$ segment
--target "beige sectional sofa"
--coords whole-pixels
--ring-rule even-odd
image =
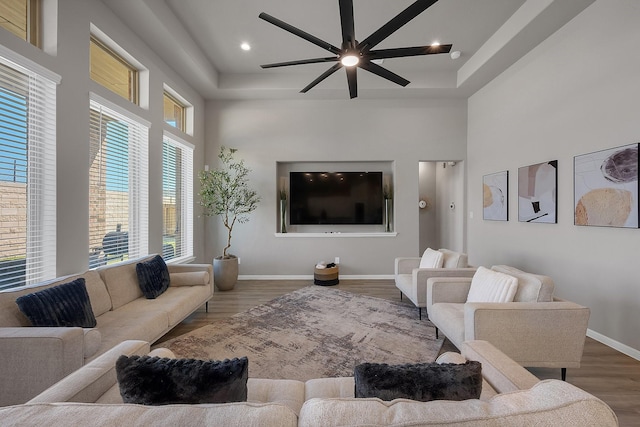
[[[138,284],[136,266],[138,262],[151,259],[154,255],[87,271],[81,274],[64,277],[32,286],[0,292],[0,361],[0,376],[2,383],[0,390],[0,406],[23,403],[58,381],[125,340],[143,340],[151,343],[156,341],[198,308],[207,303],[214,293],[212,265],[202,264],[168,264],[171,283],[169,289],[156,299],[145,299]],[[92,309],[97,321],[96,328],[85,329],[77,327],[31,327],[29,321],[19,310],[15,300],[20,296],[73,280],[79,277],[84,277]]]
[[[464,341],[475,340],[487,340],[522,366],[529,367],[562,368],[563,379],[566,374],[566,368],[579,368],[582,356],[590,312],[589,308],[553,297],[555,285],[550,277],[526,272],[506,265],[492,266],[491,270],[517,278],[517,289],[513,302],[466,302],[473,278],[433,278],[428,280],[427,291],[427,310],[430,321],[458,348]]]
[[[471,341],[461,345],[462,354],[445,353],[438,358],[439,363],[462,363],[467,360],[477,360],[482,364],[483,386],[480,398],[456,402],[452,401],[419,402],[400,398],[389,402],[373,398],[354,399],[354,378],[321,378],[305,382],[273,379],[248,379],[248,401],[239,403],[190,405],[145,406],[122,403],[116,379],[115,362],[121,354],[146,354],[150,348],[146,342],[128,341],[111,350],[42,393],[26,404],[0,409],[0,418],[6,426],[65,426],[161,425],[200,426],[208,425],[241,426],[355,426],[359,425],[436,426],[556,426],[605,427],[618,425],[616,414],[604,402],[571,384],[557,380],[541,381],[486,341]],[[159,349],[154,355],[171,357],[169,350]]]

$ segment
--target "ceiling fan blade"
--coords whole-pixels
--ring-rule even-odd
[[[356,98],[358,93],[357,84],[357,67],[354,66],[350,67],[346,67],[346,71],[347,77],[350,96],[350,99]]]
[[[444,45],[412,47],[384,49],[369,51],[366,56],[368,60],[377,59],[393,58],[434,54],[449,53],[452,47],[451,43]]]
[[[388,70],[387,69],[369,61],[361,61],[358,65],[359,67],[388,80],[404,87],[411,82],[398,75]]]
[[[323,58],[316,58],[300,60],[289,61],[285,62],[265,64],[260,66],[263,69],[296,65],[310,64],[315,63],[332,62],[336,62],[340,59],[337,57],[325,57]]]
[[[343,45],[342,43],[342,48],[345,49],[349,48],[354,49],[356,45],[355,34],[354,18],[353,5],[353,0],[339,0],[339,5],[341,22]]]
[[[307,92],[322,81],[334,73],[341,68],[342,68],[342,63],[338,62],[330,68],[304,88],[299,92],[303,93]]]
[[[417,0],[412,4],[381,27],[360,43],[361,52],[367,52],[411,20],[427,9],[429,7],[439,0]]]
[[[337,55],[340,54],[341,50],[327,42],[324,41],[312,35],[289,24],[263,12],[259,14],[259,18],[260,18],[287,31],[312,43]]]

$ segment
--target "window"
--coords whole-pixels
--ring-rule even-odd
[[[0,27],[4,28],[20,38],[36,46],[40,46],[39,39],[39,29],[40,23],[39,19],[40,5],[40,0],[0,0]]]
[[[90,42],[90,73],[91,79],[115,93],[137,105],[138,102],[138,72],[139,71],[99,40],[92,36]]]
[[[59,77],[52,74],[33,71],[34,67],[29,65],[23,66],[4,57],[0,51],[0,289],[26,285],[53,278],[56,274],[56,151],[55,143],[56,127],[55,119],[56,87]]]
[[[163,97],[164,101],[164,121],[170,125],[179,129],[184,132],[186,131],[186,107],[174,97],[166,92],[165,92]]]
[[[92,94],[90,105],[90,159],[89,230],[90,246],[89,267],[93,268],[102,265],[142,256],[148,254],[148,126],[141,119],[131,118],[129,114],[117,111],[117,107],[109,106],[107,101]]]
[[[193,146],[165,133],[163,140],[163,256],[166,260],[193,257]]]

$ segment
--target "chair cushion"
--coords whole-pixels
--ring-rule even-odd
[[[515,302],[553,302],[554,284],[552,279],[547,276],[528,273],[506,265],[494,265],[491,269],[495,271],[504,273],[512,276],[518,278],[518,289],[513,300]]]
[[[467,302],[512,302],[518,287],[518,281],[515,277],[488,269],[484,267],[480,266],[477,270],[473,277],[467,298]]]
[[[443,254],[443,268],[468,268],[468,258],[467,254],[453,251],[446,249],[440,248],[442,249],[437,250]]]
[[[42,327],[73,327],[94,328],[97,324],[95,316],[92,310],[84,278],[78,278],[76,280],[22,296],[16,299],[17,306],[31,322],[33,326]]]
[[[420,263],[419,268],[441,268],[443,263],[443,255],[441,252],[434,250],[430,248],[427,248],[422,255]]]

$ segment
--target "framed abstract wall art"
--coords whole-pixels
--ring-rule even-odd
[[[640,144],[636,143],[628,145],[604,150],[574,157],[574,225],[634,228],[638,228],[639,223],[638,216],[638,150]]]
[[[502,221],[508,221],[508,171],[505,171],[483,176],[483,219],[487,220]]]
[[[518,221],[523,222],[552,223],[557,223],[557,168],[558,164],[557,160],[526,166],[518,169]]]

